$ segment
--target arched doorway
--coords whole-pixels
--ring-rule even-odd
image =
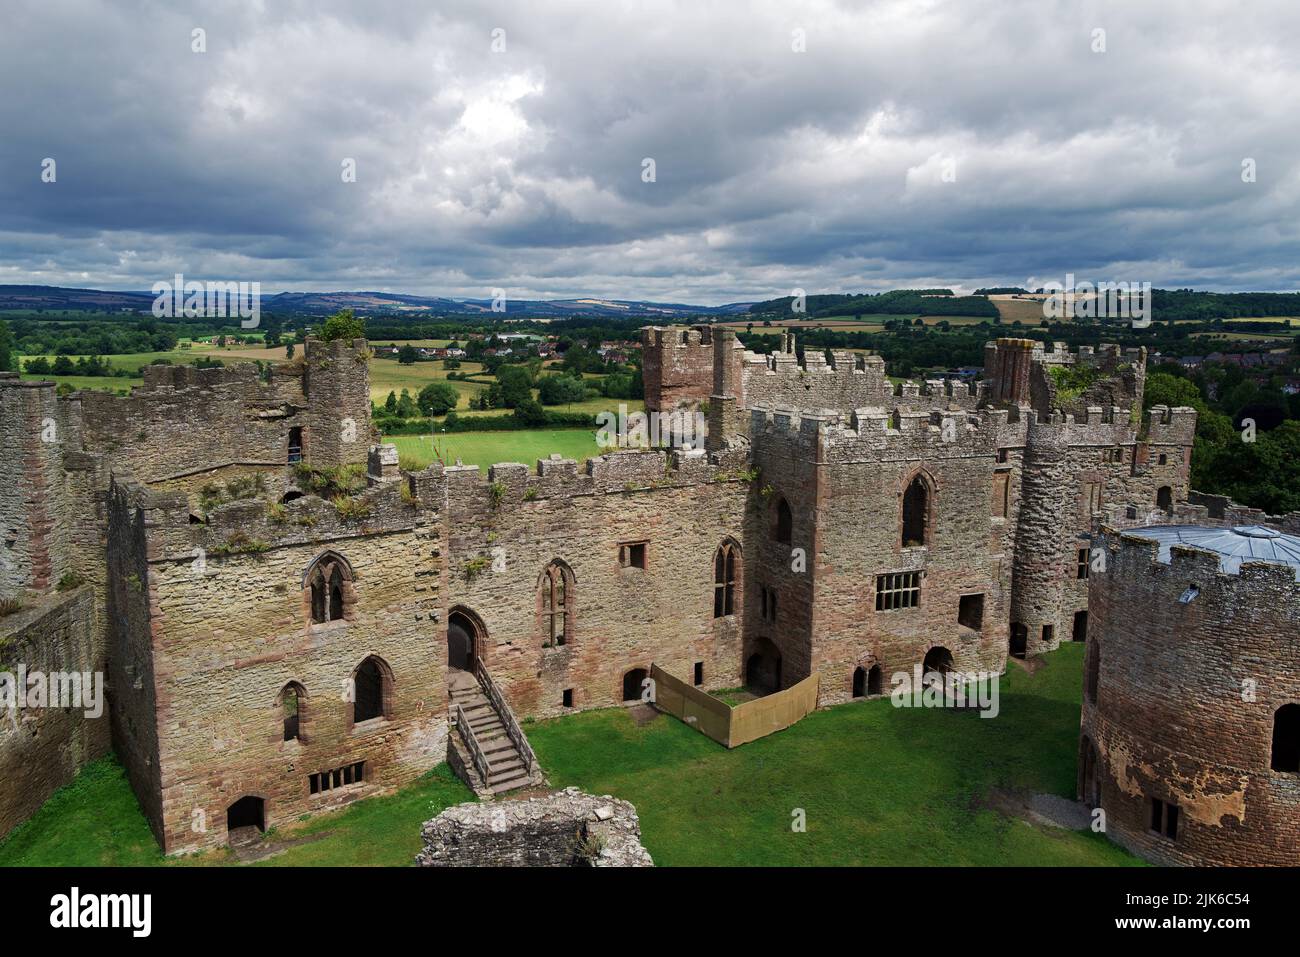
[[[1167,512],[1172,512],[1172,491],[1170,486],[1163,486],[1158,489],[1156,503],[1158,508]]]
[[[1086,641],[1087,633],[1087,620],[1088,612],[1085,610],[1075,612],[1073,620],[1072,640],[1075,642],[1082,642]]]
[[[228,840],[232,843],[239,843],[254,840],[265,831],[265,801],[260,797],[249,795],[237,800],[227,808],[227,826]]]
[[[854,669],[852,684],[852,697],[856,699],[861,698],[866,696],[867,679],[867,670],[860,666]]]
[[[481,653],[485,631],[477,616],[465,610],[453,610],[448,616],[447,647],[447,663],[450,672],[460,671],[472,672]]]
[[[645,668],[633,668],[625,673],[622,680],[622,699],[624,702],[641,701],[645,688],[644,683],[649,674]]]
[[[953,660],[951,652],[944,647],[936,646],[928,651],[924,657],[922,669],[924,679],[936,674],[941,678],[949,673],[953,666]]]
[[[766,638],[758,638],[746,662],[746,684],[750,691],[760,695],[770,694],[781,689],[781,677],[782,661],[780,652],[771,640]]]

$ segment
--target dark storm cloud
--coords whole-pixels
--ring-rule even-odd
[[[1300,14],[1289,0],[1240,5],[1216,2],[1081,3],[1050,0],[848,3],[398,3],[286,2],[195,4],[22,1],[8,5],[0,46],[0,280],[142,289],[179,271],[196,278],[261,280],[264,290],[362,288],[479,297],[500,286],[516,296],[594,295],[708,302],[931,282],[972,286],[1083,276],[1226,288],[1293,289],[1300,285],[1297,202],[1300,197],[1300,66],[1293,52]],[[44,157],[57,160],[57,183],[39,181]],[[206,30],[207,53],[190,52],[193,29]],[[356,159],[357,183],[341,182],[343,159]],[[1258,182],[1242,183],[1243,159],[1257,162]],[[657,181],[642,182],[643,158],[655,160]],[[496,28],[505,31],[505,53],[490,49]],[[793,31],[804,30],[806,53],[792,51]],[[1106,52],[1093,52],[1095,29],[1105,30]]]

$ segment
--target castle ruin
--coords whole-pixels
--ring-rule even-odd
[[[146,367],[144,384],[124,398],[0,376],[0,422],[7,454],[0,461],[0,596],[22,596],[24,611],[4,619],[6,662],[17,652],[46,667],[83,665],[108,675],[111,740],[159,842],[168,854],[221,845],[240,831],[264,829],[395,789],[447,759],[480,793],[500,793],[540,779],[519,721],[638,699],[652,663],[702,688],[783,689],[816,673],[821,707],[880,693],[888,675],[913,668],[1001,673],[1009,655],[1036,656],[1088,634],[1088,559],[1101,521],[1120,512],[1158,521],[1186,503],[1195,411],[1157,406],[1142,416],[1145,350],[1069,349],[1009,338],[988,344],[982,382],[891,382],[879,357],[798,350],[791,335],[771,357],[746,351],[729,329],[644,329],[647,410],[708,409],[705,449],[613,450],[583,464],[553,457],[536,463],[404,471],[371,426],[366,343],[308,340],[303,358],[268,369]],[[0,739],[0,771],[41,767],[30,788],[0,800],[0,834],[111,744],[103,723],[48,709],[23,715]],[[1067,365],[1087,373],[1067,381],[1052,371]]]

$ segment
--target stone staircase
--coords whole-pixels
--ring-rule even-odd
[[[499,795],[516,789],[542,783],[543,777],[530,748],[524,753],[511,735],[507,725],[513,724],[518,739],[527,744],[512,713],[503,714],[481,679],[463,672],[450,683],[450,714],[453,722],[463,715],[486,764],[486,779],[470,745],[459,727],[453,728],[450,739],[460,774],[480,797]]]

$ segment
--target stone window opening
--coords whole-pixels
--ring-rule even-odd
[[[1076,578],[1079,580],[1085,580],[1089,577],[1090,553],[1088,548],[1081,548],[1077,550],[1076,561]]]
[[[765,585],[760,587],[761,613],[761,617],[764,621],[775,622],[777,615],[777,590]]]
[[[297,741],[305,743],[304,731],[306,692],[302,685],[297,682],[289,682],[282,690],[279,697],[279,704],[282,716],[283,741]]]
[[[919,607],[921,571],[916,571],[876,575],[876,593],[875,610],[885,611]]]
[[[544,570],[539,583],[540,620],[543,637],[543,647],[559,647],[566,644],[573,632],[574,593],[572,572],[566,564],[557,560],[550,563]]]
[[[298,426],[289,428],[287,448],[287,464],[294,464],[303,461],[303,428]]]
[[[785,497],[780,497],[775,505],[773,532],[773,539],[780,544],[792,544],[792,534],[793,518],[791,509]]]
[[[704,685],[704,661],[694,663],[693,684],[698,687]]]
[[[377,656],[369,656],[361,663],[353,674],[351,686],[353,702],[353,725],[374,719],[389,718],[391,713],[392,681],[391,668]]]
[[[647,568],[647,541],[619,544],[619,563],[621,568],[637,568],[643,570]]]
[[[984,610],[984,593],[964,595],[959,597],[958,624],[977,632],[982,630]]]
[[[1166,465],[1168,460],[1167,454],[1161,453],[1158,457],[1158,465]]]
[[[1156,503],[1157,507],[1166,512],[1172,512],[1172,491],[1170,486],[1162,486],[1157,490]]]
[[[574,705],[574,692],[572,688],[564,689],[562,693],[562,707],[567,708],[572,708]]]
[[[1042,627],[1041,638],[1043,645],[1050,645],[1054,640],[1054,624],[1045,624]]]
[[[908,484],[903,496],[901,523],[901,543],[903,548],[922,547],[929,545],[931,488],[923,475],[917,474]]]
[[[713,615],[715,619],[734,615],[736,605],[735,596],[737,585],[737,559],[738,547],[729,541],[724,543],[715,551],[714,566],[714,606]]]
[[[1149,798],[1149,829],[1152,833],[1176,841],[1180,814],[1178,805],[1161,799]]]
[[[343,767],[316,773],[309,774],[309,794],[321,793],[346,786],[365,783],[365,762],[361,761]]]
[[[354,590],[352,570],[346,560],[335,553],[327,552],[316,559],[309,568],[304,577],[311,625],[322,625],[334,622],[349,620],[353,617]]]
[[[853,699],[878,696],[882,693],[882,671],[878,663],[868,669],[858,665],[853,674],[852,695]]]
[[[1271,770],[1292,773],[1300,772],[1300,704],[1291,703],[1283,706],[1276,711],[1273,722],[1271,757]]]

